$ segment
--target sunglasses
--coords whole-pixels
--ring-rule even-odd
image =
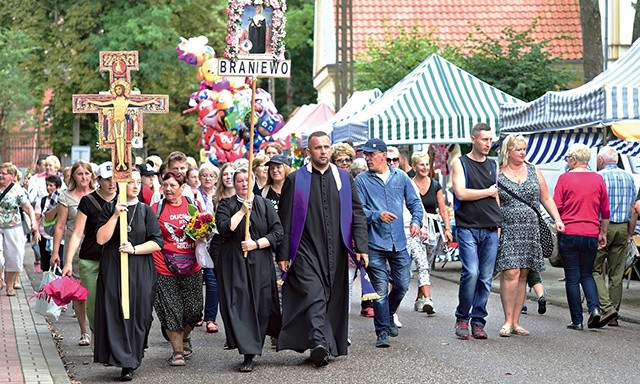
[[[387,158],[387,162],[389,163],[393,162],[396,163],[394,162],[399,162],[400,159],[397,157],[395,158]]]

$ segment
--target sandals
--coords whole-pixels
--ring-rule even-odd
[[[173,352],[172,356],[168,361],[170,366],[185,366],[186,364],[186,358],[183,351],[177,351]]]
[[[78,345],[81,346],[90,346],[91,344],[91,342],[90,335],[86,333],[82,333]]]
[[[191,341],[191,337],[183,339],[183,343],[186,344],[183,347],[184,352],[182,353],[185,360],[189,360],[192,357],[193,353],[193,349]]]
[[[217,325],[215,321],[207,321],[206,326],[206,332],[209,333],[217,333],[219,330]]]
[[[508,325],[506,325],[502,327],[499,332],[500,337],[510,337],[513,331],[513,330],[512,326]]]
[[[530,334],[530,332],[522,327],[520,326],[514,327],[511,331],[512,334],[522,336],[529,336]]]

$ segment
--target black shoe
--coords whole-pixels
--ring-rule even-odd
[[[254,367],[253,364],[253,360],[255,356],[256,355],[250,354],[245,354],[244,356],[244,360],[239,369],[240,372],[252,372]]]
[[[394,321],[393,317],[390,317],[389,328],[389,336],[393,337],[397,337],[399,333],[398,327],[397,326]]]
[[[546,307],[546,300],[544,296],[540,296],[537,301],[538,301],[538,312],[539,314],[543,314],[546,313],[547,308]]]
[[[127,381],[132,381],[133,379],[134,369],[132,368],[122,368],[120,379],[120,381],[124,382]]]
[[[599,327],[604,327],[602,326],[608,325],[611,320],[617,319],[618,315],[618,314],[615,308],[610,308],[610,309],[603,313],[600,320]]]
[[[568,328],[566,329],[570,329],[582,331],[583,329],[583,325],[581,324],[576,324],[572,322],[573,323],[569,323],[566,327]]]
[[[588,320],[587,325],[589,329],[595,328],[599,328],[602,326],[600,322],[602,315],[601,310],[597,307],[590,312],[590,315]]]
[[[311,361],[315,364],[316,367],[320,367],[328,365],[329,359],[328,361],[329,352],[325,346],[321,345],[317,345],[311,352],[310,357]]]

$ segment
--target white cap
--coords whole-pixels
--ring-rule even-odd
[[[104,179],[113,177],[113,170],[112,163],[113,162],[109,161],[101,164],[98,168],[97,172],[97,176]]]

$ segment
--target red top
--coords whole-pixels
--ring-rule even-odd
[[[566,226],[564,234],[591,237],[598,237],[600,225],[600,219],[610,219],[610,211],[608,197],[605,184],[601,175],[595,172],[567,172],[559,176],[555,189],[554,199],[562,220]]]
[[[166,202],[158,220],[164,242],[163,250],[154,252],[153,256],[156,270],[158,274],[177,277],[182,275],[176,274],[169,270],[164,257],[163,252],[178,254],[195,254],[195,241],[187,236],[183,229],[190,219],[188,212],[188,203],[185,197],[181,197],[182,201],[180,206],[174,206]],[[201,268],[197,261],[188,275],[198,272]],[[152,209],[156,214],[158,207],[158,202],[152,205]],[[201,209],[198,203],[199,210]]]
[[[153,191],[147,186],[143,184],[141,187],[140,194],[141,201],[148,205],[151,205],[152,195],[153,197]]]

